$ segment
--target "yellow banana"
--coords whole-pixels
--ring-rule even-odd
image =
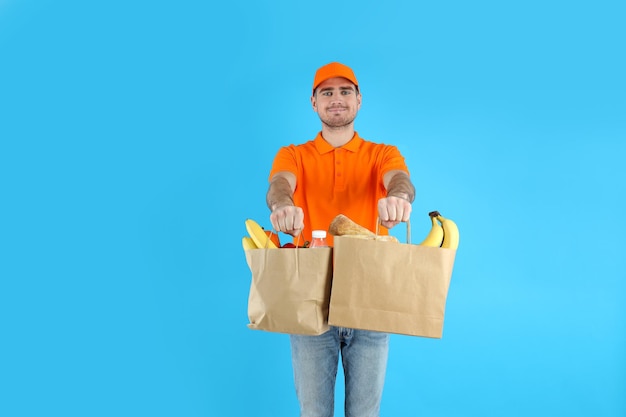
[[[449,219],[445,218],[439,214],[437,218],[441,223],[444,233],[444,238],[441,247],[444,248],[448,248],[456,250],[459,244],[459,231],[457,226],[455,222]]]
[[[242,239],[242,245],[244,250],[255,249],[257,249],[257,247],[251,237],[245,236]]]
[[[438,222],[437,217],[440,214],[436,211],[434,211],[429,213],[432,224],[431,228],[428,234],[424,240],[420,244],[420,245],[432,247],[441,247],[444,237],[444,231],[442,225]]]
[[[245,224],[247,231],[257,248],[278,248],[269,238],[262,227],[258,223],[251,219],[246,219]]]

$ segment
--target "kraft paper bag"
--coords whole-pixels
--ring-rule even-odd
[[[456,250],[423,246],[407,243],[357,239],[349,237],[335,236],[334,241],[334,268],[329,317],[329,325],[432,338],[442,338],[446,301],[453,268]]]
[[[246,259],[252,275],[248,304],[249,329],[291,334],[319,335],[329,330],[328,319],[332,273],[332,248],[280,248],[276,249],[250,249],[245,251]]]

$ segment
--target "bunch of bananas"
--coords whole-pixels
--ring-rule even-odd
[[[429,213],[432,224],[431,229],[425,239],[419,244],[425,246],[447,248],[457,250],[459,243],[459,231],[455,222],[450,219],[444,217],[437,211],[433,211]]]
[[[262,248],[276,248],[280,247],[280,243],[278,241],[278,236],[275,234],[269,234],[255,221],[251,219],[246,219],[245,224],[249,236],[244,236],[242,239],[242,245],[244,250]]]

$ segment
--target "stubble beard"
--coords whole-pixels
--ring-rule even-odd
[[[356,117],[356,114],[349,114],[339,118],[335,117],[327,117],[329,116],[322,117],[320,114],[320,118],[323,124],[327,127],[334,130],[338,130],[346,127],[352,125]]]

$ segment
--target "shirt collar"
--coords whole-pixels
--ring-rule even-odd
[[[315,147],[320,154],[324,154],[333,151],[335,148],[326,141],[322,136],[320,131],[314,140]],[[355,132],[353,138],[346,144],[338,148],[347,150],[353,152],[357,152],[359,148],[363,141],[360,137],[356,131]]]

